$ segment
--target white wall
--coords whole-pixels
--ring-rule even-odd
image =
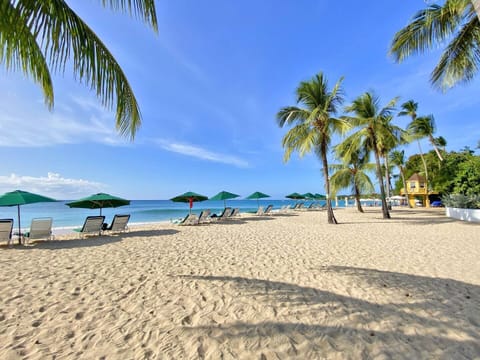
[[[472,209],[452,208],[446,207],[446,215],[449,217],[460,220],[465,221],[472,222],[476,222],[480,223],[480,209]]]

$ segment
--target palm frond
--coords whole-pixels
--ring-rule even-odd
[[[358,171],[354,176],[354,181],[361,193],[370,193],[374,192],[374,186],[370,178],[367,174],[366,171],[372,171],[372,169],[363,169],[363,171]],[[371,164],[373,169],[375,168],[375,164]]]
[[[458,82],[467,82],[473,79],[474,75],[478,72],[478,67],[480,64],[480,22],[477,16],[472,16],[469,22],[464,25],[458,33],[448,45],[441,57],[439,62],[431,74],[431,81],[433,85],[443,90],[451,87]]]
[[[52,66],[56,71],[63,71],[66,61],[73,56],[73,68],[80,81],[84,81],[93,89],[104,106],[110,109],[116,104],[116,128],[123,135],[129,134],[132,139],[141,122],[141,114],[135,96],[125,75],[117,62],[105,46],[90,28],[61,0],[51,0],[47,2],[40,1],[33,3],[27,0],[19,0],[18,7],[23,14],[27,15],[30,20],[30,30],[37,35]]]
[[[461,23],[465,12],[471,5],[470,1],[466,0],[447,0],[443,6],[437,4],[433,4],[417,13],[412,20],[407,26],[396,33],[392,42],[390,52],[397,62],[401,62],[406,58],[415,53],[422,53],[451,36]]]
[[[398,113],[398,116],[405,116],[407,115],[413,117],[411,118],[415,118],[416,117],[416,113],[418,109],[418,103],[413,100],[409,100],[400,105],[403,110]]]
[[[107,6],[116,11],[116,10],[125,11],[134,16],[138,18],[149,25],[157,32],[158,28],[157,19],[155,9],[155,4],[154,0],[101,0],[102,5],[106,7]]]
[[[277,122],[281,128],[286,124],[289,125],[296,121],[302,122],[309,118],[310,114],[307,110],[294,106],[289,106],[281,109],[276,116]]]
[[[285,148],[284,161],[288,161],[293,151],[298,151],[301,158],[314,147],[316,143],[316,139],[315,138],[316,134],[312,132],[307,124],[299,124],[288,131],[285,135],[282,140],[282,146]]]
[[[46,105],[51,109],[54,104],[54,98],[53,85],[47,63],[43,54],[35,39],[27,25],[28,18],[22,16],[21,12],[8,1],[1,1],[0,6],[0,62],[5,64],[7,70],[18,71],[20,68],[26,76],[30,75],[36,83],[40,85],[43,92]]]
[[[63,0],[34,1],[30,0],[18,0],[15,7],[28,21],[27,25],[39,44],[47,60],[54,71],[64,72],[67,61],[72,57],[74,74],[80,81],[84,82],[93,89],[103,105],[109,109],[116,108],[116,127],[120,134],[129,136],[133,138],[141,122],[141,116],[138,104],[128,80],[119,65],[106,47],[94,33]],[[126,9],[148,21],[155,29],[156,21],[153,0],[120,0],[116,2],[111,0],[102,3],[117,9]]]
[[[354,176],[350,168],[344,166],[343,168],[337,170],[330,178],[330,182],[332,193],[334,194],[338,191],[342,189],[347,188],[351,186],[353,182]]]

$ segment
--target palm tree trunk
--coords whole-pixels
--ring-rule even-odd
[[[425,187],[427,196],[426,197],[426,207],[429,207],[428,190],[428,173],[427,164],[425,159],[423,153],[420,142],[419,138],[417,141],[418,143],[420,154],[424,166],[425,178]]]
[[[336,224],[338,223],[334,215],[331,203],[330,192],[330,183],[328,169],[327,153],[326,148],[326,144],[322,141],[321,148],[321,155],[322,159],[324,176],[325,180],[325,188],[327,196],[327,211],[328,223],[331,224]]]
[[[388,152],[384,157],[385,172],[386,184],[386,197],[389,198],[390,198],[391,194],[390,177],[389,169],[388,156]]]
[[[376,141],[374,141],[374,151],[376,164],[377,172],[377,178],[378,178],[381,195],[382,208],[383,218],[386,219],[391,219],[386,202],[385,191],[383,182],[382,169],[381,171],[380,157],[378,152],[377,147]]]
[[[403,169],[403,167],[400,168],[400,173],[402,178],[404,189],[405,194],[409,208],[412,208],[412,205],[410,203],[408,194],[407,185]]]
[[[364,211],[361,205],[360,198],[360,192],[358,187],[355,183],[354,185],[355,197],[357,206],[357,210],[362,213],[364,213]]]
[[[472,0],[472,3],[478,18],[479,18],[480,21],[480,0]]]
[[[440,161],[443,161],[444,160],[438,148],[435,144],[433,136],[430,135],[429,138],[430,141]]]

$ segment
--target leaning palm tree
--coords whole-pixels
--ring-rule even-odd
[[[335,153],[337,158],[342,161],[342,164],[331,164],[329,169],[334,172],[330,179],[333,194],[342,189],[350,187],[353,193],[354,193],[357,210],[362,213],[364,212],[360,201],[361,194],[372,193],[374,192],[374,187],[370,178],[367,173],[375,170],[375,165],[368,162],[369,154],[363,149],[356,149],[352,152],[352,147],[356,145],[344,141],[336,146],[335,147]]]
[[[408,127],[412,133],[416,136],[420,138],[428,138],[436,153],[440,161],[443,161],[443,158],[437,146],[436,147],[435,139],[433,135],[436,129],[435,123],[433,115],[426,116],[418,117],[413,121],[412,121]]]
[[[442,151],[445,152],[446,150],[446,148],[447,142],[445,138],[441,136],[434,138],[434,144],[438,147],[442,148]]]
[[[414,123],[418,117],[416,112],[418,108],[418,103],[414,102],[412,99],[400,105],[403,110],[398,113],[398,116],[410,116],[412,120],[410,124]],[[425,181],[425,185],[428,192],[428,172],[427,163],[421,146],[420,137],[416,136],[411,130],[407,130],[411,133],[412,138],[417,140],[417,142],[419,149],[419,154],[423,164],[424,168]],[[410,125],[407,126],[410,127]]]
[[[141,115],[136,98],[125,75],[113,56],[89,26],[70,8],[65,0],[44,0],[40,1],[24,0],[5,0],[0,2],[0,62],[4,64],[7,70],[21,70],[42,88],[46,104],[51,109],[54,104],[54,95],[51,72],[64,72],[67,63],[71,58],[73,65],[73,71],[76,78],[96,91],[96,95],[104,106],[110,109],[116,106],[116,126],[120,134],[133,138],[141,122]],[[116,10],[126,11],[145,22],[157,32],[157,24],[154,0],[101,0],[102,4]]]
[[[416,13],[411,22],[405,27],[396,33],[392,42],[390,52],[397,62],[401,62],[411,55],[417,53],[422,53],[427,50],[434,49],[448,41],[447,45],[431,75],[431,81],[434,86],[444,89],[450,88],[459,82],[467,82],[473,79],[480,65],[480,19],[475,10],[476,5],[478,13],[480,8],[478,0],[446,0],[442,5],[432,4]]]
[[[394,165],[398,167],[402,179],[405,195],[407,199],[408,206],[412,209],[412,205],[410,203],[408,196],[408,192],[406,180],[405,175],[405,169],[406,163],[404,151],[395,150],[390,153],[390,162]]]
[[[337,220],[334,215],[331,203],[330,181],[328,169],[327,153],[333,133],[344,132],[349,126],[341,119],[334,117],[343,100],[341,85],[343,78],[339,79],[330,91],[326,77],[321,72],[309,81],[301,82],[296,90],[296,101],[302,106],[288,106],[281,109],[277,114],[277,120],[280,127],[287,125],[293,125],[283,138],[282,143],[285,150],[284,161],[288,161],[293,151],[298,151],[301,157],[313,150],[322,161],[327,199],[327,209],[328,223],[336,224]]]
[[[385,191],[382,171],[380,159],[380,150],[379,145],[383,139],[388,138],[388,127],[389,119],[392,115],[397,98],[392,99],[385,107],[381,108],[378,97],[368,92],[366,92],[358,97],[348,106],[344,109],[349,113],[353,113],[353,116],[347,116],[343,117],[354,127],[358,129],[345,140],[357,145],[351,148],[363,147],[374,154],[376,166],[376,172],[381,195],[383,218],[390,219],[390,215],[386,201]]]

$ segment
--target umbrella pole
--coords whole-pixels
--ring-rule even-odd
[[[224,198],[224,208],[226,208],[226,200]]]
[[[23,243],[21,241],[22,236],[21,232],[20,213],[20,205],[17,205],[18,219],[18,240],[19,244]]]

